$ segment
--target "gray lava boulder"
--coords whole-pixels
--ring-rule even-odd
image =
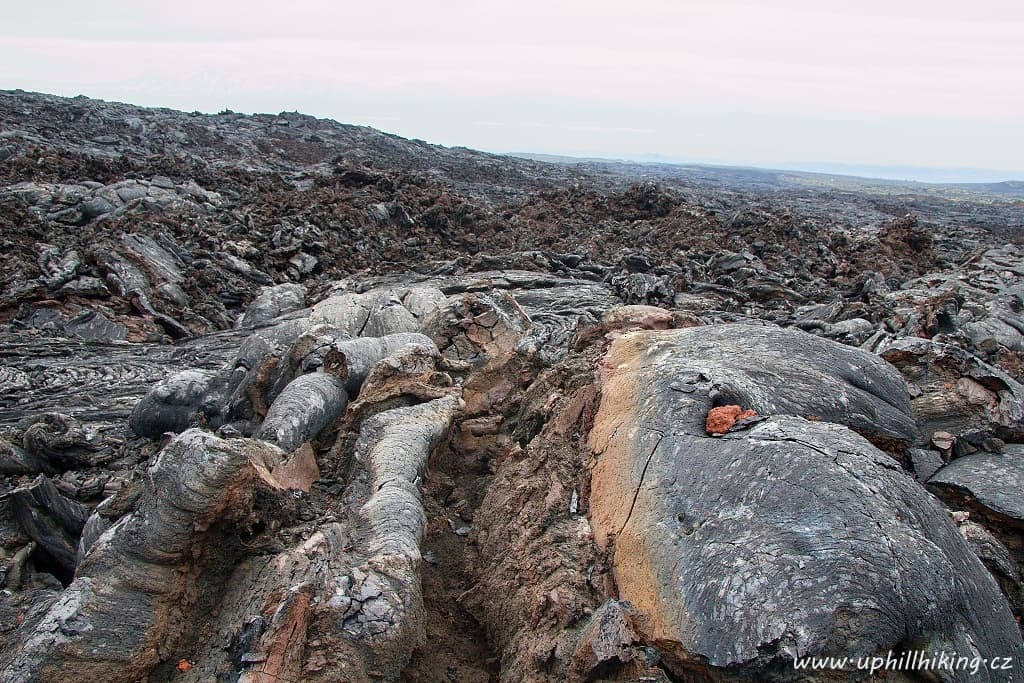
[[[1005,598],[941,505],[890,457],[853,430],[863,430],[876,440],[907,442],[915,437],[908,396],[898,372],[875,356],[797,331],[745,325],[718,325],[681,330],[633,332],[616,339],[603,361],[602,400],[589,438],[595,455],[590,504],[595,541],[610,553],[620,599],[630,601],[646,618],[643,637],[658,646],[669,669],[684,678],[714,665],[757,680],[793,672],[792,658],[809,655],[864,656],[915,648],[1012,658],[1015,669],[1024,664],[1024,645]],[[718,437],[708,436],[703,427],[710,408],[734,402],[767,418]],[[1004,680],[988,672],[973,680]],[[954,680],[967,680],[970,672],[958,672]]]
[[[218,414],[230,395],[227,377],[222,373],[206,370],[184,370],[160,382],[137,403],[129,419],[129,425],[135,433],[148,438],[156,438],[167,432],[180,433],[193,426],[205,423]]]
[[[348,402],[348,397],[343,380],[325,372],[315,372],[300,376],[289,383],[272,404],[256,436],[272,443],[289,452],[293,451],[304,443],[311,440],[343,414]]]
[[[337,342],[332,349],[340,355],[340,362],[347,377],[345,384],[350,396],[355,397],[359,392],[365,378],[377,362],[409,345],[417,345],[436,350],[436,346],[430,338],[422,334],[410,332],[390,334],[382,337],[366,337]]]
[[[245,328],[266,325],[281,315],[299,310],[305,305],[306,295],[306,288],[300,284],[292,283],[282,284],[263,288],[260,293],[249,305],[239,323],[239,327]]]
[[[979,453],[955,459],[932,476],[928,484],[946,492],[963,496],[988,512],[1012,519],[1018,524],[1024,524],[1024,445],[1012,444],[1006,446],[1003,453]]]
[[[945,431],[956,434],[978,430],[985,430],[1006,439],[1017,439],[1024,435],[1024,387],[1006,372],[953,345],[926,339],[907,337],[882,340],[873,350],[899,370],[914,389],[913,412],[924,436],[928,439],[934,431]]]

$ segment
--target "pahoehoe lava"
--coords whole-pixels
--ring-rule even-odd
[[[605,162],[553,163],[438,146],[304,115],[195,114],[6,90],[0,101],[0,681],[657,681],[863,680],[864,672],[797,669],[805,657],[868,657],[912,651],[952,653],[996,665],[935,671],[935,680],[1010,681],[1022,675],[1024,528],[1024,191],[1016,185],[932,186],[756,170]],[[710,430],[708,412],[728,407],[730,419]],[[923,680],[904,670],[890,680]]]

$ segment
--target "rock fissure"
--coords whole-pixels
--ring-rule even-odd
[[[643,468],[641,472],[639,481],[634,494],[630,503],[629,510],[624,521],[616,534],[617,537],[628,524],[632,515],[637,500],[644,485],[648,467],[664,436],[659,434],[657,441],[651,450],[647,457]]]

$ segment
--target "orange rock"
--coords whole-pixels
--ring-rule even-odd
[[[181,659],[177,664],[177,669],[181,672],[187,672],[193,668],[192,664],[186,659]]]
[[[709,411],[706,421],[706,431],[710,434],[724,434],[739,420],[754,417],[758,414],[752,410],[745,410],[737,405],[727,405],[714,408]]]

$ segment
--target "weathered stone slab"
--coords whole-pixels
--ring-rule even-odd
[[[945,489],[965,493],[983,507],[1024,524],[1024,445],[1012,444],[1006,446],[1003,453],[978,453],[953,460],[929,479],[928,484]]]

